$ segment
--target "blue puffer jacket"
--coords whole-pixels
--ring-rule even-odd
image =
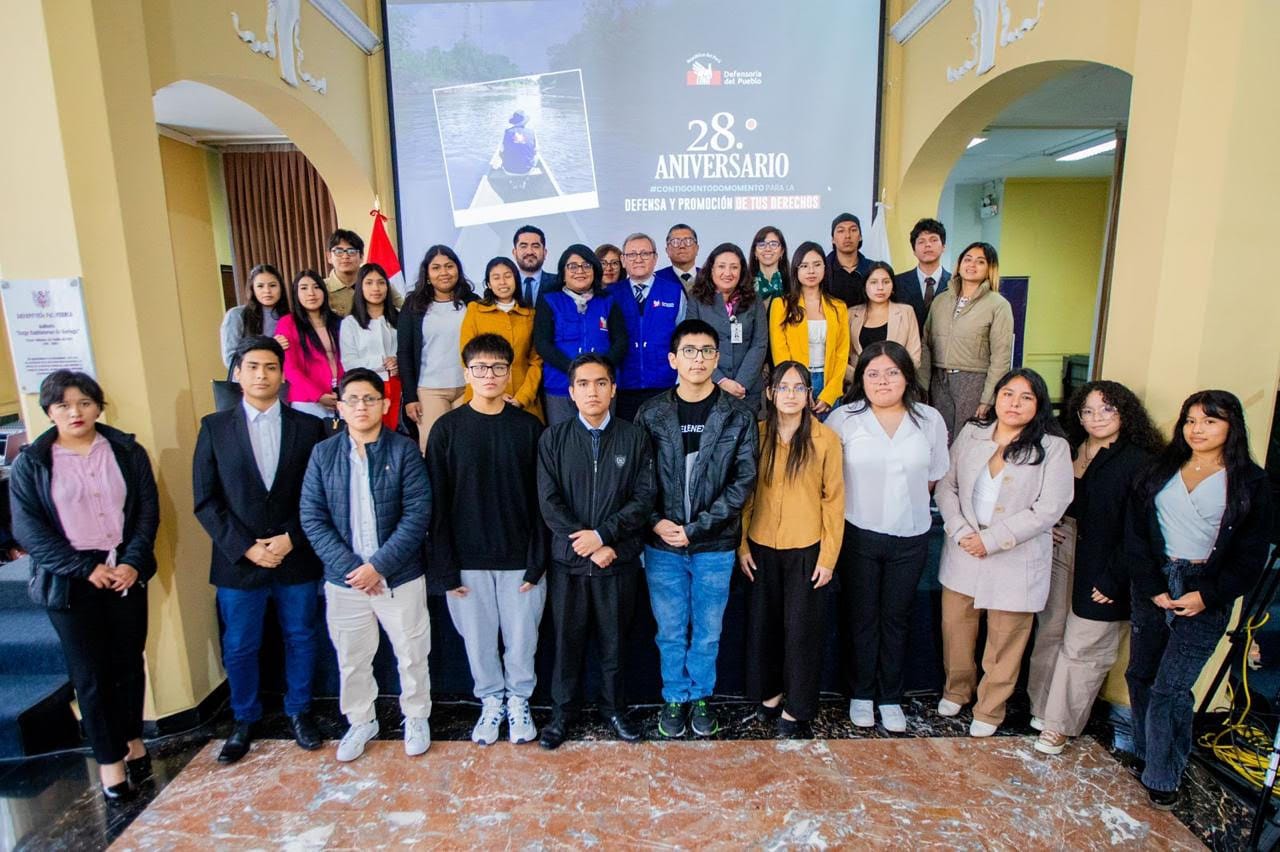
[[[384,428],[377,440],[365,446],[377,521],[378,551],[369,559],[391,589],[422,576],[425,571],[425,542],[431,514],[431,493],[425,464],[415,441]],[[345,576],[365,562],[353,550],[350,523],[350,437],[343,431],[314,446],[302,487],[300,517],[302,529],[324,566],[325,581],[348,588]]]

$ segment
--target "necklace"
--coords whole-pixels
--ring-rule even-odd
[[[1211,463],[1211,468],[1219,468],[1223,467],[1223,463],[1220,457]],[[1196,472],[1202,472],[1202,464],[1198,462],[1193,465],[1193,470]]]

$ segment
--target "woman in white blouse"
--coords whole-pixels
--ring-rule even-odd
[[[1005,374],[994,386],[994,407],[982,418],[973,418],[962,428],[952,447],[950,468],[934,492],[946,532],[938,579],[942,585],[942,630],[946,685],[937,709],[940,716],[955,716],[977,692],[969,735],[982,738],[994,734],[1004,719],[1006,702],[1015,687],[1036,613],[1044,609],[1048,597],[1052,565],[1052,530],[1073,499],[1074,479],[1070,448],[1052,414],[1047,386],[1037,372],[1022,367]],[[985,613],[987,630],[982,678],[979,683],[974,657],[980,625]]]
[[[927,561],[931,490],[948,469],[947,430],[939,412],[924,404],[912,355],[894,340],[869,343],[856,363],[848,402],[835,410],[826,423],[842,439],[845,482],[845,532],[838,570],[852,645],[850,719],[858,727],[874,727],[874,706],[878,703],[883,726],[890,732],[906,732],[906,720],[901,705],[908,621],[915,593]]]
[[[398,422],[401,393],[397,362],[397,325],[398,312],[390,295],[391,290],[384,267],[376,263],[366,263],[358,270],[353,296],[351,313],[341,322],[339,339],[344,369],[348,370],[359,367],[370,369],[382,377],[385,387],[384,395],[391,403],[383,419],[386,427],[394,429]]]

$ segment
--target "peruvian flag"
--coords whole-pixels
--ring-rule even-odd
[[[384,223],[387,219],[380,211],[375,199],[375,209],[370,212],[374,220],[367,253],[367,262],[380,264],[387,273],[388,282],[396,293],[403,297],[407,291],[401,265],[387,234]]]

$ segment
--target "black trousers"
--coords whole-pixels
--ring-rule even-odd
[[[592,576],[571,574],[563,566],[553,565],[547,573],[555,639],[555,652],[551,691],[555,713],[572,716],[577,712],[579,690],[588,642],[594,645],[601,668],[601,687],[598,709],[603,715],[612,716],[625,711],[622,662],[623,644],[634,611],[640,570],[638,565],[625,566],[613,574]]]
[[[797,549],[776,550],[748,540],[756,567],[754,581],[749,583],[746,673],[747,696],[757,702],[785,693],[784,710],[796,720],[811,721],[817,713],[825,637],[825,618],[830,584],[815,590],[811,578],[817,564],[819,544]]]
[[[876,700],[883,704],[900,704],[903,688],[903,665],[907,647],[909,617],[928,554],[927,534],[910,537],[899,537],[861,529],[846,522],[838,572],[851,651],[847,658],[846,672],[852,697],[859,700]]]
[[[126,758],[129,741],[141,737],[145,683],[144,656],[148,613],[145,587],[135,584],[126,595],[93,587],[87,580],[73,579],[69,598],[70,607],[65,610],[48,609],[49,617],[59,637],[81,712],[84,731],[99,765],[114,763]]]

